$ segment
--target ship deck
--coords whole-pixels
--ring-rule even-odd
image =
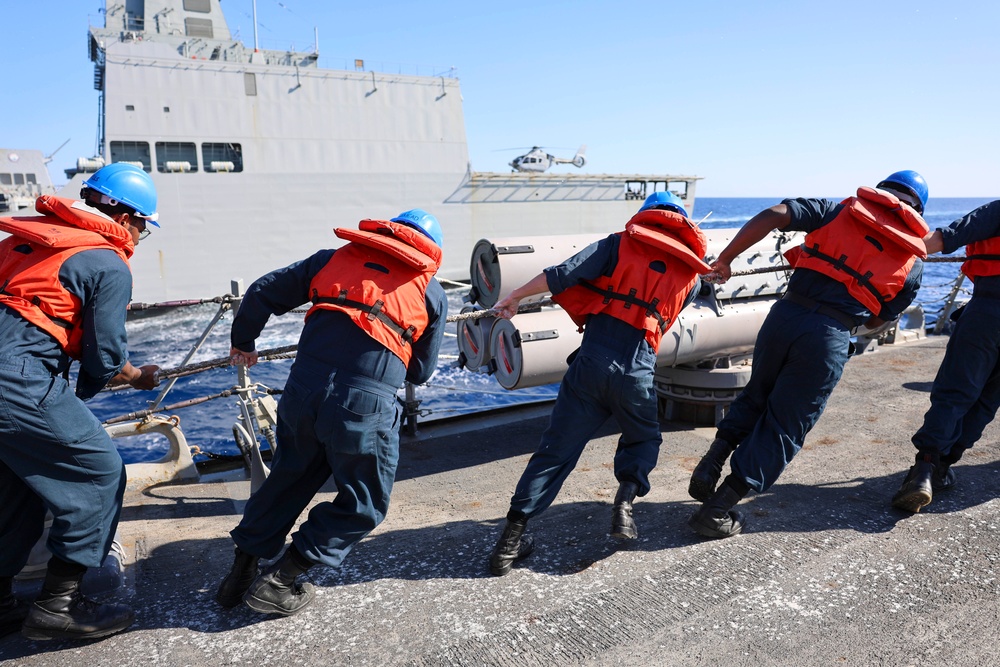
[[[613,424],[590,444],[553,507],[529,524],[537,551],[503,578],[490,577],[485,566],[515,484],[546,423],[544,410],[424,429],[421,439],[404,441],[391,513],[338,570],[317,566],[307,575],[319,587],[315,602],[296,617],[278,618],[218,607],[212,597],[232,558],[231,530],[250,488],[236,476],[195,484],[161,485],[129,497],[119,529],[128,553],[125,588],[118,595],[136,608],[137,622],[128,632],[94,643],[32,643],[16,635],[0,641],[0,657],[19,665],[228,665],[232,664],[431,665],[632,665],[989,664],[993,659],[999,608],[1000,508],[994,485],[1000,466],[996,423],[956,469],[959,485],[916,516],[895,511],[888,504],[914,454],[908,438],[920,423],[947,339],[938,337],[869,352],[852,360],[804,449],[771,490],[741,503],[750,520],[745,534],[722,541],[702,541],[685,524],[697,504],[685,495],[688,476],[714,435],[714,429],[664,423],[664,443],[650,494],[635,504],[640,539],[620,544],[607,536],[615,485],[611,465],[616,439]]]

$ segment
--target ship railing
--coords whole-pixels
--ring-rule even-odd
[[[154,432],[165,435],[170,443],[169,453],[161,460],[147,464],[131,464],[138,468],[129,471],[129,479],[142,486],[161,481],[198,475],[192,456],[192,448],[187,445],[177,417],[164,418],[160,413],[193,406],[216,398],[235,397],[241,411],[232,428],[234,438],[243,458],[245,468],[251,473],[251,491],[258,489],[269,472],[263,461],[259,437],[265,439],[273,452],[277,448],[274,430],[277,420],[277,406],[272,394],[276,392],[265,386],[251,381],[246,366],[239,366],[237,385],[224,392],[164,407],[160,406],[178,378],[229,365],[229,357],[195,364],[189,363],[227,312],[238,309],[242,298],[242,281],[233,280],[229,294],[209,299],[153,304],[132,304],[132,310],[143,310],[158,307],[176,307],[206,303],[217,303],[219,308],[185,357],[180,368],[160,370],[159,377],[168,381],[147,409],[104,421],[106,431],[113,437],[123,437]],[[294,353],[294,346],[260,352],[262,359],[286,358],[289,352]],[[129,385],[119,384],[108,387],[108,391],[121,390]]]

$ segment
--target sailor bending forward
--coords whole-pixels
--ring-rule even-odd
[[[775,229],[807,232],[804,243],[785,254],[794,269],[785,294],[771,309],[757,336],[750,380],[719,424],[716,439],[691,475],[689,495],[704,503],[688,523],[701,536],[717,538],[739,534],[744,526],[744,516],[732,508],[751,490],[766,492],[801,448],[806,436],[818,420],[848,358],[852,330],[865,323],[872,327],[894,319],[914,300],[921,279],[927,226],[920,215],[927,200],[928,186],[918,173],[907,170],[891,174],[874,188],[863,187],[839,204],[823,199],[789,199],[756,215],[742,228],[714,262],[715,278],[724,283],[730,277],[732,260]],[[724,464],[732,453],[731,472],[716,489]]]
[[[135,620],[132,610],[124,604],[98,604],[81,596],[80,585],[87,568],[100,566],[110,551],[118,523],[126,481],[125,467],[109,435],[82,401],[95,396],[112,378],[146,391],[157,385],[155,364],[135,368],[128,360],[125,321],[133,284],[128,260],[156,217],[157,195],[151,177],[138,167],[116,162],[97,171],[83,185],[81,202],[47,195],[37,198],[36,209],[43,217],[0,218],[0,229],[12,235],[0,244],[0,606],[0,635],[18,630],[29,639],[97,639],[125,629]],[[46,545],[51,554],[41,592],[29,608],[11,596],[12,579],[27,563],[31,549],[42,534],[47,509],[54,516]],[[75,394],[65,378],[72,360],[80,361]]]
[[[231,608],[242,602],[258,612],[292,615],[312,601],[314,587],[295,579],[316,563],[337,567],[355,545],[386,517],[397,466],[401,410],[395,393],[405,380],[417,384],[428,381],[435,368],[446,322],[447,300],[443,289],[433,277],[441,263],[442,230],[436,217],[416,208],[388,221],[362,220],[358,229],[336,229],[337,236],[350,242],[337,250],[322,250],[304,260],[261,277],[249,289],[234,320],[231,334],[233,363],[256,364],[255,342],[271,315],[281,315],[311,300],[294,361],[278,407],[277,444],[268,478],[248,500],[242,520],[231,533],[236,546],[234,563],[215,596],[220,605]],[[278,556],[296,519],[327,480],[332,478],[338,492],[333,500],[317,503],[292,537],[292,543],[275,564],[258,577],[258,559]]]
[[[962,272],[974,282],[973,295],[960,314],[949,340],[944,358],[932,386],[930,397],[931,406],[925,415],[923,424],[911,439],[917,450],[916,460],[892,501],[893,506],[914,513],[931,502],[933,493],[948,490],[955,485],[955,475],[951,468],[980,438],[987,425],[993,420],[1000,405],[1000,201],[993,201],[952,222],[948,227],[936,230],[926,240],[928,253],[940,252],[951,253],[965,244],[968,260],[962,264]]]
[[[618,538],[636,538],[638,532],[631,512],[634,499],[650,492],[649,474],[656,464],[661,440],[653,382],[653,373],[660,339],[688,300],[692,300],[701,284],[697,275],[711,270],[703,260],[707,245],[703,233],[689,220],[680,200],[673,193],[662,192],[651,195],[622,231],[592,244],[560,265],[550,267],[495,305],[500,316],[512,318],[522,298],[548,291],[583,330],[583,340],[562,381],[549,425],[515,488],[505,526],[488,562],[491,573],[498,576],[507,574],[515,561],[528,555],[534,547],[530,536],[523,535],[527,521],[550,506],[593,434],[613,415],[622,431],[613,463],[619,486],[612,513],[611,534]]]

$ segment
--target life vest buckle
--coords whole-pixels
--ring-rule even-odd
[[[378,299],[373,306],[371,306],[368,312],[367,319],[371,321],[377,318],[381,312],[384,306],[384,301]]]

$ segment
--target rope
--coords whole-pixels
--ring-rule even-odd
[[[183,401],[167,406],[162,407],[155,409],[150,409],[142,410],[123,415],[106,420],[102,423],[106,425],[141,419],[154,414],[173,411],[201,404],[213,400],[221,398],[226,398],[236,395],[245,390],[241,387],[234,387],[219,393]],[[282,390],[277,390],[266,388],[263,393],[272,394],[280,394]]]
[[[786,271],[790,270],[794,267],[785,264],[741,271],[735,271],[731,273],[732,277],[751,275],[771,272]],[[964,262],[968,259],[965,257],[929,257],[922,260],[927,263],[953,263]]]
[[[182,377],[198,373],[210,369],[230,366],[230,357],[227,356],[171,369],[161,369],[158,374],[160,380]],[[294,352],[298,349],[296,344],[282,347],[263,350],[258,353],[258,359],[262,361],[290,358],[294,357]],[[112,391],[131,387],[128,383],[116,383],[107,387],[103,391]]]
[[[449,316],[445,319],[449,323],[492,316],[494,317],[498,316],[497,311],[492,308],[479,310]],[[547,298],[539,301],[520,305],[517,310],[518,313],[530,312],[536,310],[540,307],[554,305],[551,299]]]
[[[735,277],[760,274],[774,272],[785,271],[792,270],[791,265],[779,265],[739,271],[735,271],[731,273],[731,277]]]
[[[230,294],[204,299],[199,299],[181,300],[153,303],[133,302],[129,304],[128,310],[133,311],[147,310],[165,308],[173,308],[200,305],[211,303],[219,304],[233,301],[237,298]]]

